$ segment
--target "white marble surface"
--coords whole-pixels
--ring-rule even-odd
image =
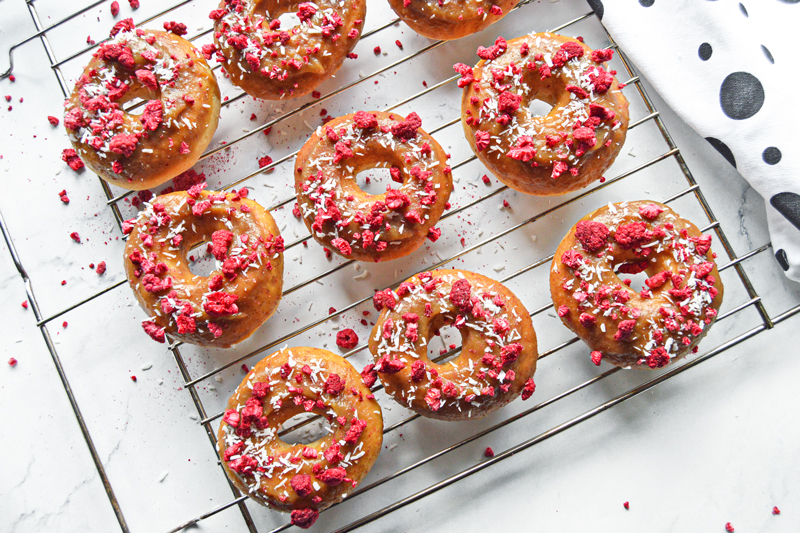
[[[800,398],[796,316],[617,407],[363,528],[367,531],[520,531],[723,531],[728,520],[740,531],[797,531],[800,526],[800,432],[792,415]],[[164,531],[233,499],[172,354],[146,337],[138,326],[144,315],[123,285],[46,324],[130,531]],[[62,93],[41,43],[35,40],[15,52],[15,83],[0,81],[0,94],[14,97],[1,111],[0,175],[6,187],[0,206],[45,318],[123,279],[121,235],[95,175],[71,172],[58,158],[67,141],[63,129],[49,126],[46,115],[60,116]],[[1,240],[0,288],[3,324],[0,340],[0,423],[17,437],[4,439],[0,476],[0,531],[115,531],[119,526],[31,310],[21,308],[26,290]],[[565,232],[584,213],[607,202],[648,197],[664,200],[688,187],[672,157],[568,205],[495,241],[490,237],[565,201],[504,192],[441,223],[444,238],[407,258],[389,264],[349,266],[285,297],[277,314],[249,340],[229,351],[180,348],[192,378],[197,377],[282,337],[393,282],[462,251],[461,237],[468,247],[489,240],[485,246],[448,263],[501,278],[551,253]],[[257,157],[268,154],[277,159],[299,148],[325,109],[334,116],[363,108],[383,109],[451,76],[454,62],[474,63],[474,49],[501,34],[507,37],[555,27],[588,11],[582,1],[535,2],[481,34],[431,50],[274,126],[271,136],[256,135],[200,164],[212,187],[224,185],[257,169]],[[499,453],[624,392],[657,374],[621,371],[385,485],[324,513],[313,531],[335,529],[480,462],[486,445]],[[369,484],[610,369],[590,364],[585,346],[577,342],[543,359],[535,377],[539,388],[530,402],[518,402],[484,420],[458,425],[419,419],[386,435],[385,448],[365,483]],[[768,242],[763,201],[721,157],[649,92],[739,256]],[[398,24],[364,39],[355,51],[360,55],[320,89],[324,95],[431,44]],[[800,304],[800,286],[785,280],[770,249],[742,263],[772,317]],[[215,140],[229,140],[311,99],[276,104],[244,98],[225,108]],[[80,50],[88,36],[103,36],[112,22],[108,2],[49,34],[57,60]],[[608,177],[619,176],[668,150],[652,120],[632,130]],[[452,83],[398,108],[398,112],[418,111],[428,131],[458,116],[458,91]],[[327,271],[341,260],[327,261],[315,242],[287,251],[286,289]],[[336,327],[354,327],[364,340],[369,329],[358,322],[371,306],[364,304],[287,341],[291,345],[333,346]],[[268,207],[292,195],[290,162],[246,181],[252,197]],[[0,51],[36,30],[23,0],[2,0]],[[701,345],[699,356],[761,324],[759,314],[750,306],[718,323]],[[196,386],[207,414],[217,414],[243,374],[239,363]],[[549,302],[546,265],[508,282],[531,311]],[[456,170],[455,208],[497,189],[481,183],[482,167],[474,161]],[[192,35],[210,26],[205,16],[215,2],[196,0],[151,24],[174,19],[187,22]],[[572,337],[553,315],[545,311],[534,318],[542,352]],[[203,531],[244,531],[247,525],[235,506],[199,523]],[[52,24],[86,1],[37,0],[34,5],[44,25]],[[471,154],[457,124],[434,134],[458,163]],[[750,300],[733,268],[724,271],[725,313]],[[566,35],[582,35],[593,48],[606,44],[599,24],[592,18],[564,29]],[[285,524],[286,516],[247,503],[259,532]],[[306,233],[287,208],[274,213],[288,242]],[[383,0],[369,0],[367,31],[393,19]],[[701,226],[709,221],[689,194],[672,205]],[[380,394],[388,426],[409,415]],[[627,89],[634,120],[648,115],[633,85]],[[144,0],[135,18],[141,20],[170,3]],[[85,55],[63,65],[69,85],[86,60]],[[106,260],[107,274],[98,277],[87,265]],[[239,94],[226,80],[219,80],[225,96]],[[363,350],[351,358],[358,368],[368,361]],[[57,193],[65,188],[72,202],[63,206]],[[81,245],[68,238],[71,230],[81,233]],[[13,368],[4,363],[12,355],[20,362]],[[781,517],[770,514],[773,504],[783,509]],[[135,210],[122,201],[123,215]],[[721,264],[728,260],[717,242]],[[266,353],[244,360],[249,366]]]

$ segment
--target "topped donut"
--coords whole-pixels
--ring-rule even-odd
[[[428,134],[421,129],[421,118],[414,112],[405,118],[394,113],[362,111],[337,118],[318,128],[297,154],[295,184],[298,201],[295,216],[302,217],[314,238],[323,245],[348,258],[376,262],[405,256],[418,248],[427,237],[434,242],[442,232],[434,227],[445,208],[453,188],[447,157],[440,145]],[[361,170],[390,167],[391,179],[400,184],[396,190],[388,186],[385,194],[370,195],[358,187],[356,176]]]
[[[710,247],[712,238],[664,204],[648,201],[635,201],[607,205],[587,215],[573,227],[556,250],[550,274],[550,287],[554,305],[564,324],[588,344],[592,351],[592,361],[599,365],[602,358],[620,367],[660,368],[691,353],[715,319],[723,298],[723,286]],[[649,276],[640,292],[630,287],[631,280],[621,280],[618,274],[634,274],[644,272]]]
[[[338,70],[356,45],[360,36],[366,11],[366,0],[319,0],[312,2],[269,0],[223,0],[210,16],[214,21],[214,39],[225,68],[232,82],[249,94],[258,98],[273,100],[298,97],[309,93]],[[295,11],[300,23],[293,27],[281,29],[280,16]]]
[[[508,41],[499,36],[492,47],[477,49],[481,60],[474,69],[458,63],[453,67],[462,76],[457,85],[464,88],[462,100],[462,123],[468,142],[479,159],[504,183],[515,190],[540,196],[564,194],[579,189],[600,178],[616,157],[625,139],[629,119],[628,104],[614,75],[604,63],[613,57],[613,50],[592,50],[578,40],[550,33],[528,35]],[[534,116],[527,108],[536,99],[553,106],[546,116]]]
[[[114,26],[111,40],[100,45],[78,81],[65,105],[64,124],[73,147],[88,167],[106,181],[127,189],[140,190],[157,186],[192,167],[209,144],[217,127],[220,105],[220,92],[214,75],[203,56],[186,40],[172,33],[134,28],[132,19],[125,19]],[[142,110],[122,110],[122,104],[137,98],[146,100]]]
[[[496,22],[516,6],[521,0],[459,0],[455,1],[409,0],[389,0],[390,5],[397,15],[413,30],[423,36],[434,39],[451,40],[458,39],[482,30]]]

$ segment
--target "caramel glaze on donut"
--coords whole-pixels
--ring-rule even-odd
[[[660,368],[691,353],[716,318],[723,296],[723,286],[710,248],[711,236],[702,234],[694,224],[682,218],[666,205],[650,201],[635,201],[608,205],[589,214],[574,226],[556,250],[550,274],[551,293],[555,307],[564,324],[590,346],[594,363],[599,365],[602,358],[619,367]],[[633,274],[644,271],[649,277],[640,293],[625,284],[615,272]]]
[[[298,97],[310,92],[336,72],[358,43],[366,13],[366,0],[320,0],[300,3],[296,0],[223,0],[210,16],[214,20],[215,42],[225,69],[233,83],[257,98],[273,100]],[[281,30],[279,16],[295,11],[300,20],[300,24],[288,30]]]
[[[432,39],[452,40],[461,38],[482,30],[499,20],[518,4],[520,0],[449,0],[445,2],[440,2],[436,0],[389,0],[390,5],[397,15],[412,29],[419,34]]]
[[[421,120],[415,112],[405,118],[393,113],[361,111],[355,114],[337,118],[317,129],[297,155],[295,185],[298,200],[295,215],[303,218],[313,237],[321,244],[348,258],[374,262],[402,257],[416,250],[427,238],[435,242],[441,232],[434,228],[445,208],[453,188],[447,157],[440,145],[420,128]],[[378,195],[369,195],[359,188],[355,177],[360,171],[379,167],[390,167],[393,181],[400,183],[399,187]]]
[[[605,63],[614,55],[612,50],[592,50],[577,40],[549,33],[524,36],[507,42],[501,37],[489,48],[479,47],[478,54],[482,59],[474,69],[460,63],[454,67],[462,76],[457,85],[464,88],[462,100],[462,123],[468,142],[479,159],[504,183],[515,190],[541,196],[564,194],[586,186],[601,177],[615,159],[625,139],[629,120],[628,104],[612,71],[608,72]],[[532,116],[527,108],[536,99],[554,106],[546,116]]]
[[[367,474],[380,453],[383,435],[383,422],[381,408],[355,368],[343,358],[323,349],[298,347],[284,349],[262,360],[252,368],[229,401],[218,432],[219,451],[225,471],[238,489],[263,505],[285,512],[291,511],[293,524],[306,529],[317,520],[320,511],[345,498]],[[278,435],[282,425],[296,415],[310,412],[325,417],[333,432],[309,444],[287,444]]]
[[[168,32],[135,29],[131,20],[127,19],[115,24],[111,40],[100,45],[82,74],[65,106],[64,124],[73,147],[88,167],[106,181],[127,189],[140,190],[157,186],[192,167],[209,144],[217,127],[220,107],[220,92],[213,72],[202,55],[185,39]],[[148,100],[142,107],[127,112],[122,109],[123,104],[137,98]]]
[[[283,256],[284,242],[270,213],[255,202],[242,197],[246,189],[234,194],[202,191],[203,184],[194,186],[186,192],[175,192],[156,197],[140,212],[137,218],[123,223],[123,231],[129,234],[125,250],[125,267],[128,280],[139,302],[150,317],[142,323],[143,329],[156,341],[165,342],[165,332],[175,339],[198,345],[228,347],[247,338],[276,311],[282,292]],[[187,257],[193,245],[210,240],[208,247],[217,261],[217,268],[207,277],[195,275],[189,269]]]
[[[400,285],[396,292],[387,289],[376,294],[374,301],[382,313],[369,339],[369,347],[376,363],[363,371],[365,375],[377,373],[389,394],[399,403],[426,417],[445,420],[463,420],[483,417],[510,402],[521,394],[526,401],[535,389],[533,378],[538,357],[536,336],[529,313],[515,295],[500,283],[479,274],[458,270],[439,270],[416,275]],[[433,363],[428,356],[428,344],[439,329],[447,325],[458,327],[462,336],[462,350],[454,359],[442,364]]]

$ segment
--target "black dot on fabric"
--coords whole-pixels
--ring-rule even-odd
[[[774,64],[774,59],[771,53],[768,48],[761,44],[761,48],[768,61],[772,64]]]
[[[784,271],[788,271],[790,267],[786,253],[783,249],[779,249],[775,254],[777,261],[781,267]]]
[[[739,5],[739,7],[742,13],[745,17],[749,17],[748,13],[745,7],[741,2]]]
[[[726,144],[719,140],[715,138],[711,137],[706,137],[706,140],[735,168],[737,167],[735,159],[733,154]]]
[[[770,199],[770,204],[782,215],[800,231],[800,195],[792,192],[783,192],[775,195]]]
[[[764,162],[770,165],[774,165],[780,162],[782,155],[781,151],[776,147],[768,147],[763,151],[762,156]]]
[[[602,20],[604,13],[604,8],[603,4],[601,0],[587,0],[587,2],[592,9],[600,20]]]
[[[721,86],[720,93],[720,102],[723,112],[729,117],[735,120],[743,120],[752,117],[760,110],[763,105],[765,97],[764,89],[760,81],[754,76],[746,72],[734,72],[726,77]]]
[[[644,7],[651,7],[654,3],[655,0],[639,0],[640,5],[641,5]]]
[[[713,50],[710,44],[705,42],[700,45],[698,50],[698,54],[701,60],[706,61],[712,56]]]

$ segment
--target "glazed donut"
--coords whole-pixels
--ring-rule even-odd
[[[381,408],[355,368],[343,358],[323,349],[299,347],[283,349],[262,360],[251,369],[229,401],[218,432],[219,452],[225,471],[236,487],[259,503],[284,512],[291,512],[291,523],[307,529],[317,520],[320,511],[345,498],[368,473],[380,453],[383,436],[383,421]],[[287,444],[278,435],[282,425],[296,415],[310,412],[325,417],[330,425],[330,434],[309,444]]]
[[[187,191],[174,192],[156,197],[135,218],[123,223],[123,232],[128,235],[125,251],[126,275],[138,301],[150,317],[141,323],[144,331],[158,342],[165,342],[165,334],[187,343],[220,347],[228,347],[247,338],[275,312],[282,295],[283,256],[284,244],[272,216],[256,202],[245,198],[247,190],[243,189],[236,193],[219,193],[202,190],[204,183],[193,186]],[[187,255],[192,246],[209,240],[208,248],[216,260],[216,269],[207,277],[195,275],[189,269]]]
[[[614,55],[612,50],[592,50],[577,40],[549,33],[524,36],[507,42],[500,36],[490,48],[479,47],[478,54],[482,59],[474,69],[458,63],[453,67],[462,76],[457,85],[464,88],[462,99],[462,123],[468,142],[477,156],[500,181],[520,192],[542,196],[565,194],[583,187],[600,178],[616,157],[625,139],[629,120],[628,104],[612,71],[606,71],[605,64]],[[540,100],[553,106],[547,116],[532,116],[527,107],[535,100]]]
[[[294,215],[302,218],[314,238],[321,244],[347,258],[374,262],[393,259],[410,254],[428,238],[434,242],[442,232],[434,227],[445,208],[453,188],[451,174],[444,151],[434,139],[420,128],[422,119],[414,112],[405,118],[393,113],[362,111],[337,118],[318,128],[298,153],[296,163],[295,186],[298,202]],[[402,184],[396,189],[387,188],[387,193],[371,196],[359,188],[356,177],[360,171],[379,167],[391,167],[392,180]]]
[[[587,215],[572,228],[556,250],[550,274],[550,287],[554,305],[561,320],[591,348],[593,362],[599,365],[602,358],[619,367],[660,368],[691,353],[715,319],[723,297],[723,286],[710,248],[712,237],[704,234],[692,223],[682,218],[666,205],[650,201],[635,201],[607,205]],[[615,273],[635,274],[643,271],[649,276],[640,292],[636,292]]]
[[[390,5],[397,15],[412,29],[419,34],[432,39],[452,40],[461,38],[482,30],[496,22],[516,6],[521,0],[460,0],[444,2],[438,2],[430,0],[389,0]]]
[[[463,420],[483,417],[510,402],[520,395],[527,401],[535,389],[533,378],[538,356],[536,336],[529,313],[517,297],[502,284],[479,274],[460,270],[437,270],[416,275],[400,285],[395,293],[390,288],[375,294],[374,303],[381,313],[369,339],[369,347],[375,362],[363,371],[367,384],[379,376],[387,392],[399,403],[426,417],[444,420]],[[428,344],[441,327],[450,325],[459,329],[462,336],[462,349],[455,358],[443,364],[433,363],[428,356]]]
[[[210,16],[214,21],[214,38],[219,57],[232,82],[254,97],[271,100],[299,97],[309,93],[338,70],[357,44],[366,12],[366,0],[319,0],[312,2],[269,0],[222,0],[218,9],[211,12]],[[295,10],[300,22],[297,26],[281,31],[279,16]]]
[[[64,124],[73,147],[88,167],[106,181],[126,189],[141,190],[155,187],[191,168],[198,160],[212,139],[218,123],[220,106],[220,92],[213,72],[202,55],[185,39],[169,32],[135,29],[130,18],[114,25],[111,40],[100,45],[78,81],[65,105]],[[141,111],[123,111],[122,104],[137,98],[147,100]]]

